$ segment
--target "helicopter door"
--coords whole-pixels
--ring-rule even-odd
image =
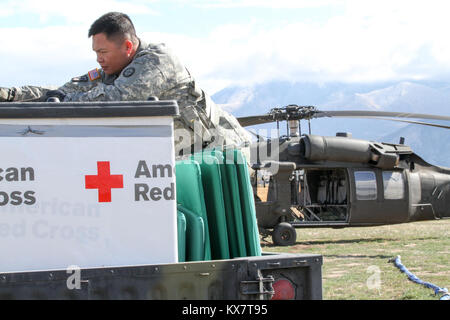
[[[300,192],[299,201],[301,209],[305,218],[304,223],[315,224],[347,224],[348,218],[348,180],[344,169],[336,169],[330,168],[328,169],[306,169],[303,178],[303,185]]]
[[[355,169],[349,176],[353,179],[352,184],[352,193],[351,197],[352,201],[350,224],[366,225],[375,224],[382,224],[399,223],[407,221],[408,217],[408,197],[405,179],[403,171],[389,171],[378,169]]]

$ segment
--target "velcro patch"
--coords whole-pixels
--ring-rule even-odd
[[[93,81],[101,78],[101,76],[99,71],[96,67],[96,69],[89,71],[88,74],[90,81]]]
[[[72,78],[71,81],[74,82],[87,82],[89,81],[88,76],[84,75],[83,76],[77,77]]]

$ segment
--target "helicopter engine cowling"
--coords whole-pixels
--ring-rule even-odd
[[[377,167],[385,169],[389,168],[393,168],[398,164],[399,158],[398,154],[386,152],[381,144],[375,143],[368,141],[339,136],[334,137],[313,135],[304,135],[300,141],[300,149],[303,157],[310,161],[329,161],[344,162],[369,163]]]

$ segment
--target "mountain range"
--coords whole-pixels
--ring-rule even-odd
[[[236,117],[265,114],[275,107],[281,107],[291,104],[316,106],[320,110],[364,110],[387,111],[434,114],[450,116],[450,82],[412,81],[407,81],[383,83],[325,83],[321,84],[300,82],[275,81],[248,86],[234,86],[225,88],[212,96],[213,100]],[[430,163],[443,166],[450,167],[450,131],[445,129],[391,121],[348,118],[323,118],[311,120],[311,130],[313,134],[328,135],[334,135],[338,132],[350,132],[354,138],[358,138],[382,142],[398,143],[401,136],[405,138],[405,144],[409,145],[416,153]],[[247,128],[266,135],[277,126],[272,123]],[[308,133],[309,129],[307,121],[302,121],[302,133]],[[435,122],[430,120],[422,120],[429,122]],[[443,124],[450,125],[448,122]]]

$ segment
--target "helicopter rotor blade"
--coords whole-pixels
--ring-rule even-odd
[[[254,116],[250,116],[237,118],[238,122],[240,123],[242,127],[244,127],[261,124],[272,122],[275,120],[271,114],[265,114],[267,115]]]
[[[378,117],[367,117],[368,119],[372,119],[383,120],[400,122],[405,123],[415,124],[429,126],[447,129],[450,129],[450,126],[443,125],[439,124],[430,123],[419,121],[406,120],[390,118]]]
[[[384,118],[385,121],[389,118],[410,118],[417,119],[440,120],[450,121],[450,116],[399,112],[378,111],[356,110],[337,110],[321,111],[311,108],[315,107],[303,107],[295,106],[300,110],[305,110],[307,111],[294,114],[290,113],[289,115],[285,112],[280,112],[283,108],[276,109],[276,113],[272,112],[263,115],[242,117],[238,118],[239,123],[244,127],[284,120],[293,119],[299,120],[304,119],[334,117],[359,118],[370,118],[375,119]],[[438,124],[434,126],[439,127]],[[425,125],[432,125],[430,124],[424,124]],[[439,126],[444,128],[445,126]]]
[[[376,118],[379,117],[402,118],[430,119],[431,120],[443,120],[450,121],[450,116],[433,115],[429,114],[407,113],[396,112],[374,111],[366,111],[362,110],[348,111],[338,110],[340,111],[317,111],[313,116],[314,118],[331,117],[361,117],[368,118],[372,117]]]

